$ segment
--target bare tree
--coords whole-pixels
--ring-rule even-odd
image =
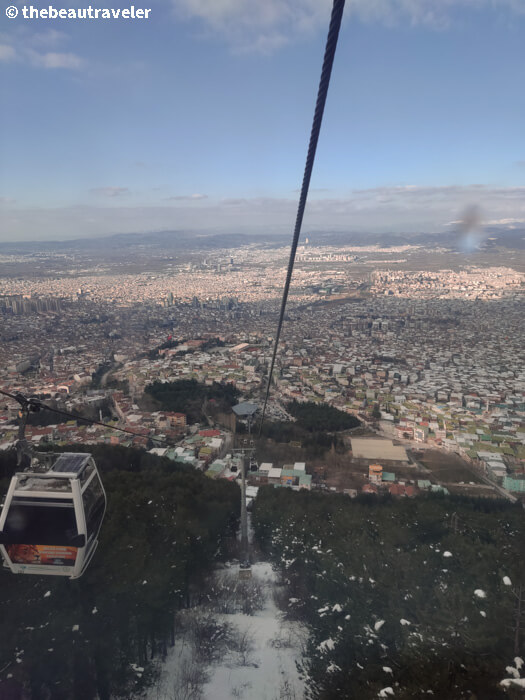
[[[230,648],[238,654],[239,658],[239,665],[244,666],[248,666],[251,662],[252,655],[255,649],[254,636],[249,627],[244,630],[237,630],[230,636]]]
[[[178,666],[175,675],[172,680],[172,691],[170,696],[170,700],[201,700],[202,696],[202,689],[204,685],[208,680],[208,676],[205,671],[203,665],[193,656],[185,663]]]

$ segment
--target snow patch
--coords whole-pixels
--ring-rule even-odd
[[[483,599],[486,598],[486,593],[481,589],[477,589],[474,591],[474,595],[479,598]]]
[[[130,664],[131,667],[138,677],[139,678],[141,678],[144,671],[144,667],[141,667],[133,663],[134,664]]]
[[[385,624],[385,621],[383,620],[378,620],[374,625],[374,630],[377,631]]]
[[[335,647],[335,642],[330,638],[326,640],[325,640],[317,647],[319,651],[333,650]]]
[[[513,678],[511,679],[505,679],[500,682],[500,685],[507,688],[510,687],[516,687],[520,688],[525,689],[525,679],[517,679]]]
[[[331,663],[327,668],[327,672],[330,673],[336,672],[337,671],[341,671],[341,668],[337,665],[333,663]]]
[[[401,619],[400,622],[401,625],[406,626],[411,624],[411,622],[405,619]]]
[[[520,675],[519,670],[511,666],[507,666],[505,670],[506,670],[507,673],[517,679],[518,678],[520,678]]]
[[[502,580],[503,580],[504,585],[509,586],[513,585],[512,584],[511,580],[508,576],[504,576]]]
[[[379,692],[378,695],[381,698],[386,698],[389,696],[394,696],[394,692],[392,688],[393,687],[386,687]]]
[[[443,558],[444,557],[448,558],[453,556],[451,552],[447,551],[446,550],[443,554]]]

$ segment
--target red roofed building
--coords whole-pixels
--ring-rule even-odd
[[[416,488],[412,485],[394,484],[389,485],[389,491],[391,495],[396,496],[403,496],[414,497],[416,494]]]
[[[405,490],[403,485],[397,484],[391,484],[388,489],[390,494],[393,496],[401,496],[405,495]]]
[[[53,433],[53,428],[51,427],[32,427],[31,431],[30,432],[32,436],[51,436]]]

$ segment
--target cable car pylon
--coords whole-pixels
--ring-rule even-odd
[[[251,578],[251,566],[250,545],[248,535],[248,523],[246,499],[246,474],[252,461],[254,450],[253,440],[251,440],[251,430],[252,420],[258,409],[258,405],[247,402],[243,402],[233,407],[233,411],[236,417],[242,417],[247,420],[248,430],[248,440],[244,440],[244,446],[238,450],[241,457],[241,521],[240,532],[241,536],[239,576],[242,580]],[[235,422],[235,435],[236,433],[236,420]]]

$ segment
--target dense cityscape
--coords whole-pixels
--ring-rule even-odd
[[[290,401],[322,403],[358,417],[373,434],[420,449],[432,448],[460,457],[482,477],[457,479],[466,493],[485,480],[483,495],[518,497],[525,492],[524,370],[522,317],[525,274],[512,266],[453,260],[453,267],[436,270],[436,259],[444,251],[428,252],[413,244],[399,247],[311,245],[307,240],[300,248],[268,409],[269,420],[291,419],[285,408]],[[4,391],[52,399],[57,407],[74,412],[105,407],[106,419],[141,435],[134,438],[101,426],[66,424],[27,427],[28,435],[36,444],[54,441],[146,445],[154,436],[171,444],[168,454],[216,476],[232,477],[228,451],[233,439],[228,419],[191,427],[182,412],[176,419],[145,401],[145,389],[153,383],[193,380],[206,385],[217,383],[236,387],[242,400],[262,403],[286,264],[287,248],[250,245],[239,248],[194,253],[185,259],[168,256],[150,263],[150,271],[136,274],[118,272],[125,260],[109,263],[77,256],[45,256],[41,277],[16,277],[16,266],[28,266],[27,258],[4,256],[10,275],[0,280],[0,308],[2,315],[0,386]],[[17,405],[7,399],[0,425],[0,445],[7,450],[16,440]],[[353,477],[333,481],[332,489],[352,493],[371,486],[360,463]],[[318,487],[319,460],[309,460],[307,451],[299,455]],[[195,436],[195,430],[211,427],[219,432]],[[426,257],[433,260],[432,269],[418,268]],[[271,464],[272,460],[260,454],[260,463]],[[405,482],[404,470],[394,480]],[[252,475],[258,484],[262,474]],[[433,486],[444,485],[437,477]]]

